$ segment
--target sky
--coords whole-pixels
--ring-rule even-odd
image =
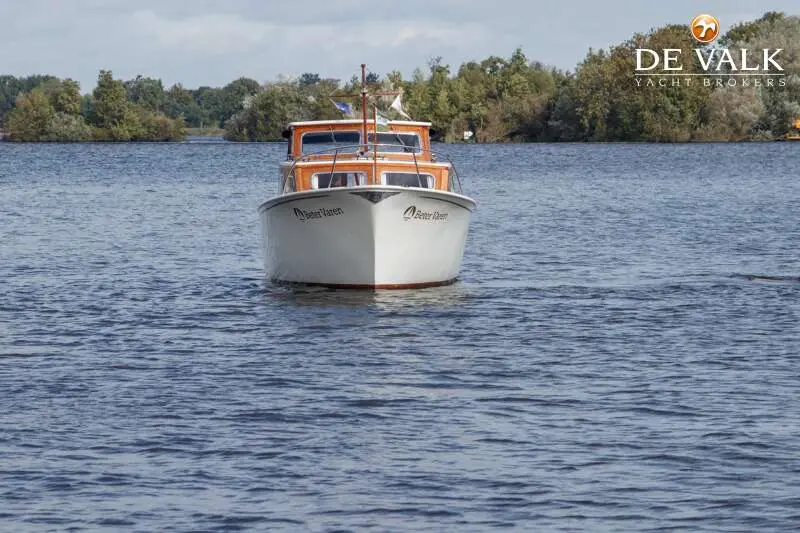
[[[484,59],[492,55],[508,57],[520,46],[529,59],[572,71],[590,49],[607,48],[641,32],[670,23],[688,24],[696,14],[709,13],[719,18],[723,32],[735,23],[759,18],[766,10],[800,14],[798,0],[625,1],[553,0],[193,0],[0,0],[0,73],[13,75],[48,74],[78,80],[84,93],[93,90],[99,69],[112,70],[116,78],[131,79],[138,74],[162,79],[166,87],[181,82],[187,89],[202,86],[220,87],[242,76],[265,82],[309,72],[328,78],[348,80],[359,72],[361,62],[380,76],[397,69],[408,79],[416,68],[426,69],[430,58],[439,57],[455,71],[464,62]]]

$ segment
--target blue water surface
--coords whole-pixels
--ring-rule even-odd
[[[340,291],[274,286],[263,279],[257,205],[274,192],[284,144],[189,143],[124,145],[0,145],[0,530],[12,532],[87,531],[692,531],[787,531],[800,529],[800,179],[800,143],[661,145],[440,145],[458,165],[466,192],[478,200],[459,283],[443,288],[389,292]]]

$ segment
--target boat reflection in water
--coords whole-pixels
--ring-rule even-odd
[[[461,283],[456,283],[451,285],[418,289],[390,290],[347,290],[297,284],[268,284],[265,289],[265,296],[269,299],[300,307],[308,306],[318,308],[356,308],[373,307],[385,311],[417,310],[421,308],[454,309],[467,303],[475,297],[474,290]]]

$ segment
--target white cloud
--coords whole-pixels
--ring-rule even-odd
[[[42,73],[78,79],[85,91],[92,90],[99,69],[112,69],[115,76],[128,79],[138,74],[162,78],[167,86],[178,81],[191,88],[201,85],[221,86],[243,75],[264,82],[283,72],[315,72],[324,77],[349,79],[365,61],[373,71],[382,74],[395,69],[407,76],[437,55],[455,71],[461,63],[494,55],[508,57],[518,45],[529,58],[570,70],[584,57],[589,47],[603,48],[626,40],[635,32],[670,23],[688,23],[699,8],[695,0],[632,3],[626,0],[610,0],[601,3],[584,0],[436,0],[339,0],[330,3],[319,0],[191,0],[137,0],[0,0],[1,23],[0,74],[24,75]],[[796,0],[770,0],[770,7],[759,8],[750,0],[706,0],[703,8],[719,17],[723,25],[760,16],[760,8],[797,13]],[[568,20],[568,28],[558,24]]]
[[[218,56],[247,51],[257,45],[266,45],[269,38],[275,34],[276,25],[266,22],[245,20],[241,15],[212,13],[177,19],[160,18],[154,11],[149,10],[135,11],[131,16],[132,29],[147,38],[153,38],[170,53],[200,53]]]

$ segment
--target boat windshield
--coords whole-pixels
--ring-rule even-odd
[[[348,146],[359,145],[361,137],[359,131],[325,131],[323,132],[310,132],[302,134],[302,153],[306,154],[322,152],[329,149],[333,155],[333,149]],[[353,147],[353,152],[357,149]]]
[[[419,135],[412,133],[380,132],[377,135],[377,141],[378,145],[377,150],[380,152],[402,152],[411,153],[420,151],[420,140]],[[372,144],[375,143],[375,133],[369,133],[368,136],[371,151],[373,148]]]
[[[336,172],[334,173],[317,173],[312,176],[311,181],[311,189],[319,189],[339,187],[348,187],[366,184],[366,174],[362,172]]]
[[[435,184],[435,181],[433,176],[429,174],[423,174],[399,172],[383,172],[381,178],[382,184],[407,187],[433,188]]]

